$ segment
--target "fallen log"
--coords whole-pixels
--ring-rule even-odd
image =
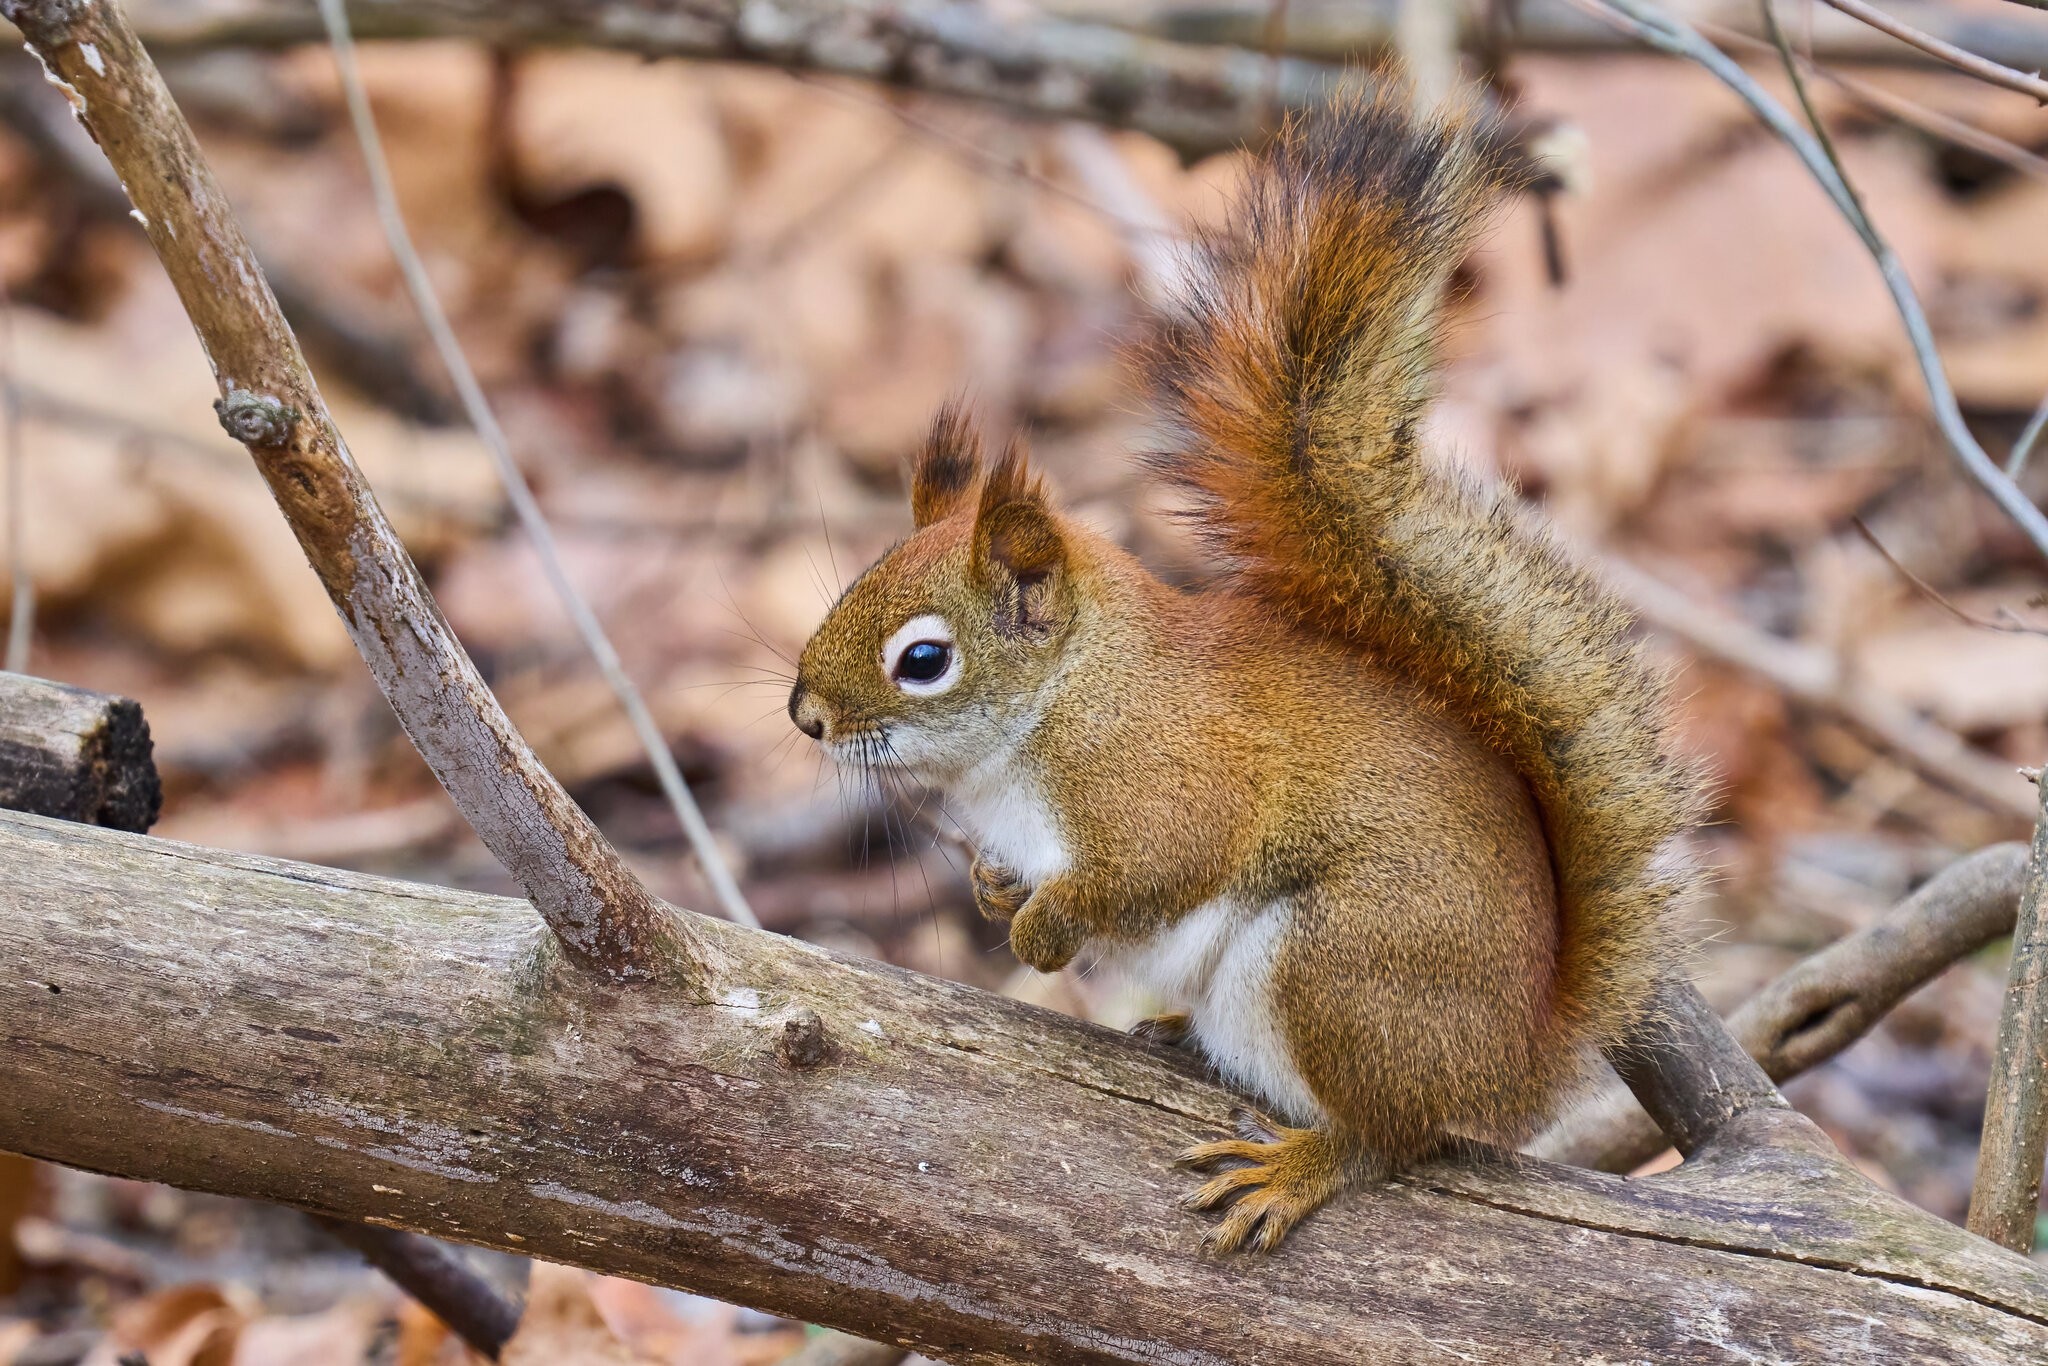
[[[1234,1100],[1178,1054],[989,994],[701,919],[708,968],[689,992],[573,970],[527,904],[9,815],[0,822],[0,1146],[76,1166],[281,1203],[628,1275],[916,1346],[953,1363],[1474,1361],[1792,1359],[1872,1362],[2011,1362],[2048,1356],[2048,1277],[2031,1264],[1870,1188],[1792,1111],[1771,1107],[1738,1115],[1673,1174],[1634,1182],[1513,1157],[1437,1166],[1336,1201],[1268,1261],[1204,1259],[1201,1221],[1173,1208],[1189,1182],[1169,1165],[1177,1150],[1225,1129]]]

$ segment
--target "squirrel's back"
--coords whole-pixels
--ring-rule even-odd
[[[1486,121],[1463,109],[1416,117],[1396,93],[1341,101],[1293,122],[1254,170],[1234,217],[1207,239],[1208,270],[1187,285],[1179,319],[1151,347],[1152,366],[1178,432],[1155,466],[1193,495],[1195,519],[1236,575],[1236,587],[1291,622],[1365,652],[1404,676],[1514,763],[1533,792],[1556,867],[1559,907],[1555,1014],[1561,1046],[1609,1043],[1636,1018],[1673,955],[1672,909],[1699,881],[1674,842],[1702,817],[1701,772],[1670,747],[1667,684],[1631,633],[1629,616],[1611,594],[1519,513],[1511,496],[1478,488],[1427,461],[1418,441],[1448,281],[1507,178]]]

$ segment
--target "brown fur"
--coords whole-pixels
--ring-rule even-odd
[[[942,414],[912,473],[917,531],[851,587],[803,652],[790,712],[846,758],[877,769],[900,768],[943,790],[1015,783],[1052,812],[1064,861],[1035,884],[984,858],[975,864],[976,901],[1009,925],[1018,957],[1050,972],[1091,946],[1142,945],[1204,905],[1287,906],[1266,996],[1288,1055],[1320,1110],[1316,1125],[1190,1152],[1192,1165],[1247,1161],[1197,1193],[1199,1208],[1236,1202],[1214,1241],[1267,1248],[1353,1174],[1386,1171],[1463,1135],[1512,1142],[1546,1115],[1586,1052],[1633,1020],[1668,956],[1667,908],[1691,883],[1652,859],[1696,814],[1696,776],[1663,752],[1663,685],[1629,642],[1620,609],[1505,507],[1426,467],[1414,446],[1441,290],[1492,188],[1469,121],[1412,122],[1390,104],[1346,104],[1290,129],[1260,172],[1234,230],[1212,242],[1217,271],[1156,355],[1185,443],[1158,463],[1198,495],[1203,523],[1234,563],[1234,577],[1196,595],[1165,587],[1122,550],[1058,514],[1017,444],[987,469],[957,410]],[[961,670],[944,695],[910,696],[885,673],[882,647],[907,621],[943,618]]]
[[[1486,156],[1487,127],[1465,110],[1415,120],[1395,93],[1337,106],[1292,123],[1259,168],[1234,221],[1209,243],[1216,273],[1189,292],[1184,323],[1152,348],[1153,370],[1181,427],[1182,446],[1154,459],[1163,474],[1196,494],[1200,524],[1235,567],[1240,588],[1308,629],[1362,648],[1414,680],[1515,762],[1536,793],[1558,867],[1562,904],[1556,995],[1561,1046],[1611,1041],[1640,1013],[1656,976],[1669,962],[1669,908],[1695,890],[1697,870],[1656,856],[1703,815],[1700,769],[1668,748],[1667,683],[1632,637],[1622,605],[1519,515],[1508,495],[1482,491],[1427,463],[1415,441],[1442,322],[1439,295],[1493,201],[1504,171]]]

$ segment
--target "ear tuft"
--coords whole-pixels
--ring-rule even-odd
[[[1058,532],[1054,528],[1042,480],[1030,470],[1027,450],[1021,438],[1013,437],[990,469],[981,489],[977,514],[977,537],[994,563],[1017,578],[1035,578],[1056,567],[1062,555]]]
[[[1005,634],[1043,637],[1053,632],[1064,595],[1061,572],[1066,562],[1066,546],[1041,480],[1030,471],[1023,441],[1014,438],[986,475],[981,488],[975,523],[975,562],[996,600],[996,627]]]
[[[911,497],[914,526],[921,529],[941,520],[963,507],[981,473],[983,458],[981,440],[962,402],[956,399],[945,404],[935,416],[922,446],[912,460]]]

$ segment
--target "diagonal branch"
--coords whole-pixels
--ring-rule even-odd
[[[640,976],[691,965],[695,945],[686,925],[650,894],[522,740],[454,636],[331,421],[299,347],[185,121],[117,5],[74,0],[0,0],[0,13],[15,23],[120,176],[209,356],[223,398],[215,405],[226,430],[247,447],[382,691],[420,752],[484,843],[518,881],[573,961],[616,976]]]
[[[2042,104],[2048,104],[2048,83],[2038,75],[2019,71],[1982,57],[1904,23],[1883,11],[1860,0],[1823,0],[1826,4],[1957,69],[1978,79],[2029,96]]]

